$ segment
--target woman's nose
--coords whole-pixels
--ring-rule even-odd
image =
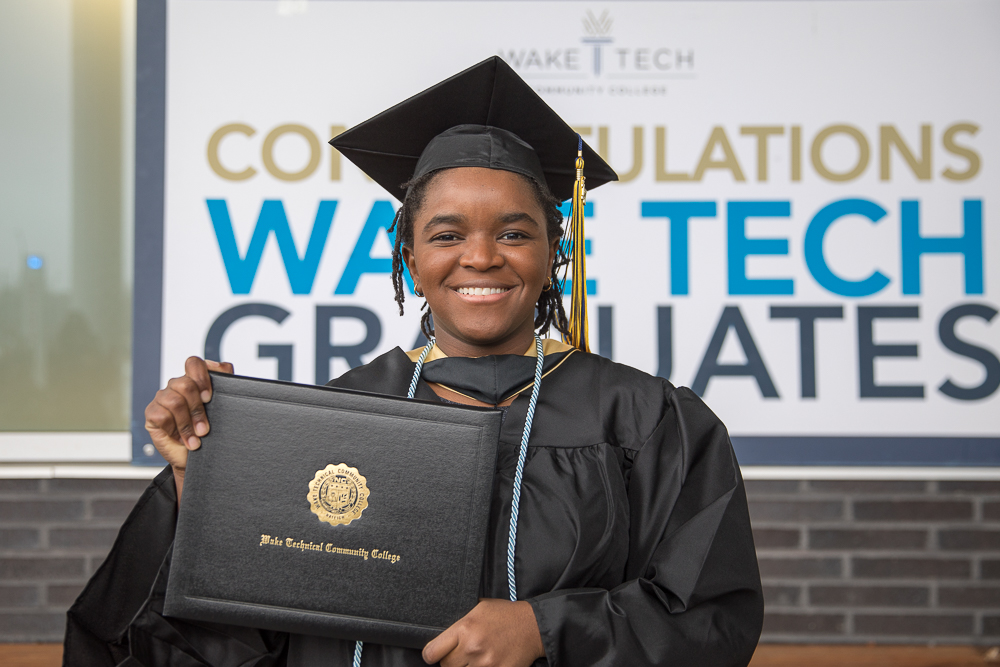
[[[493,268],[498,268],[503,265],[504,261],[499,245],[493,239],[479,238],[473,238],[468,240],[465,251],[461,258],[461,267],[483,272]]]

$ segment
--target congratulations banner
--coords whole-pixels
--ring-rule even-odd
[[[231,361],[241,374],[320,384],[394,347],[419,346],[419,299],[411,294],[401,318],[392,297],[389,233],[397,202],[325,143],[338,132],[491,55],[500,55],[608,160],[622,179],[591,193],[586,212],[592,348],[601,354],[694,389],[728,425],[742,463],[1000,464],[1000,270],[1000,239],[991,206],[1000,185],[996,124],[1000,103],[1000,6],[994,2],[318,2],[243,0],[168,0],[165,9],[165,126],[162,230],[137,228],[138,242],[161,248],[160,291],[148,288],[137,260],[137,301],[160,300],[153,327],[137,322],[136,354],[158,359],[158,378],[137,377],[149,395],[137,405],[137,422],[153,387],[182,372],[185,357],[199,355]]]

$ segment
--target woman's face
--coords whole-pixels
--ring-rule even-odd
[[[415,218],[413,246],[401,249],[418,291],[423,292],[433,314],[437,342],[447,354],[455,356],[480,356],[490,354],[522,354],[532,341],[535,304],[547,282],[559,239],[548,239],[544,212],[535,197],[530,184],[522,177],[511,172],[482,168],[453,168],[438,174],[428,186],[422,205]]]

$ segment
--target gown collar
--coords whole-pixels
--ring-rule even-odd
[[[535,370],[536,349],[534,342],[523,355],[493,355],[481,357],[448,357],[436,344],[431,350],[424,362],[422,377],[426,382],[434,383],[459,394],[486,403],[495,405],[508,400],[531,388]],[[555,339],[544,339],[543,344],[543,377],[553,371],[577,350],[573,347]],[[422,351],[422,347],[405,353],[414,363]]]

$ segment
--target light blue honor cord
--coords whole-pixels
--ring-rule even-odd
[[[536,352],[537,356],[535,374],[522,436],[518,459],[515,471],[508,543],[507,568],[510,601],[517,601],[514,565],[519,505],[523,479],[523,471],[526,460],[527,447],[541,383],[544,356],[542,341],[535,334]],[[413,399],[425,360],[435,344],[435,339],[431,338],[419,356],[406,398]],[[360,667],[363,643],[357,640],[354,654],[353,667]]]
[[[523,471],[526,459],[527,447],[541,383],[544,356],[542,342],[536,334],[535,338],[537,355],[536,362],[535,375],[526,416],[514,478],[509,532],[507,565],[509,596],[511,601],[517,601],[514,566],[519,504],[522,487]]]
[[[536,352],[536,362],[535,375],[523,430],[519,454],[514,477],[508,545],[507,564],[509,595],[511,602],[517,599],[514,565],[519,505],[523,479],[523,471],[526,460],[527,447],[541,383],[544,357],[543,346],[539,337],[535,334]],[[424,361],[434,345],[433,338],[423,350],[417,361],[414,373],[407,397],[413,399]]]

